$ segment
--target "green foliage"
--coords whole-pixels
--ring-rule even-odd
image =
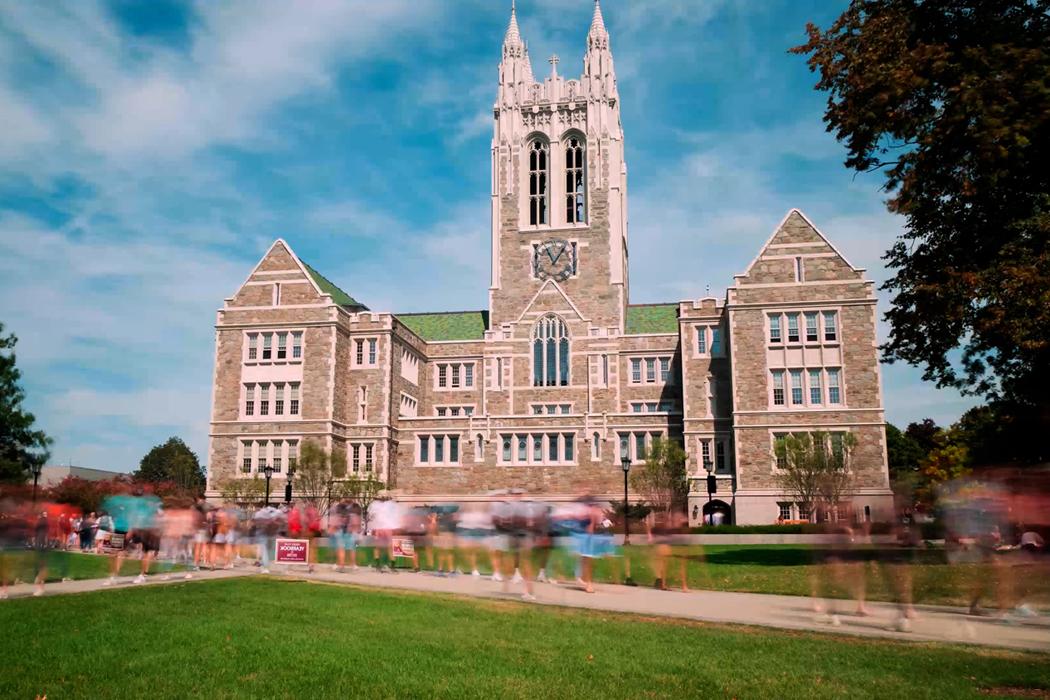
[[[850,432],[842,433],[804,432],[789,435],[777,440],[774,445],[774,451],[779,467],[777,478],[783,491],[815,514],[817,506],[831,508],[840,504],[849,491],[852,483],[850,465],[857,438]]]
[[[266,480],[254,474],[249,478],[228,477],[217,483],[216,487],[223,501],[227,503],[233,503],[252,508],[259,508],[265,503],[266,489]],[[271,502],[275,499],[271,484]]]
[[[627,510],[628,518],[633,521],[642,521],[654,510],[649,506],[643,503],[632,503],[628,501]],[[624,501],[618,501],[614,500],[610,504],[614,515],[621,523],[624,516]]]
[[[21,373],[16,365],[15,346],[18,340],[14,334],[3,336],[4,326],[0,322],[0,482],[11,482],[22,483],[28,479],[33,467],[44,465],[49,457],[49,447],[54,441],[42,431],[34,429],[35,415],[24,410],[22,403],[26,395],[20,385]]]
[[[906,217],[905,231],[884,257],[894,274],[882,287],[893,295],[885,358],[923,366],[925,379],[997,400],[1006,399],[1034,413],[1044,432],[1050,424],[1050,220],[1050,12],[1050,0],[857,0],[825,31],[809,24],[807,44],[794,48],[821,77],[816,87],[829,95],[824,120],[848,150],[847,166],[861,172],[883,169],[889,209]]]
[[[133,475],[136,480],[147,482],[161,482],[170,481],[187,490],[201,492],[205,484],[205,473],[195,453],[178,437],[171,437],[163,444],[155,446],[142,458],[138,471]]]
[[[892,424],[887,423],[886,430],[888,462],[891,481],[895,482],[910,477],[918,472],[918,465],[926,453],[918,442],[911,436],[903,432]]]
[[[675,509],[684,507],[688,494],[688,482],[686,478],[686,455],[680,442],[656,437],[644,456],[645,464],[631,469],[630,482],[634,490],[641,494],[646,502],[655,510],[671,513]]]
[[[99,512],[102,501],[109,495],[125,493],[131,493],[134,488],[133,482],[128,477],[117,477],[106,480],[89,480],[73,476],[69,476],[46,490],[43,497],[52,502],[69,504],[79,508],[83,513]]]

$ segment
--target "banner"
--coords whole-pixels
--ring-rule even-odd
[[[291,539],[277,538],[275,545],[275,553],[274,560],[277,563],[290,564],[308,564],[309,544],[309,540],[297,539]]]
[[[411,538],[398,538],[396,537],[392,539],[392,547],[393,557],[410,558],[414,557],[414,544]]]

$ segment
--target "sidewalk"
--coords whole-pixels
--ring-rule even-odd
[[[536,605],[553,605],[652,616],[910,641],[970,644],[1050,653],[1050,616],[1022,622],[1007,622],[991,618],[977,618],[966,615],[961,608],[917,605],[919,617],[912,621],[910,633],[896,630],[896,608],[888,603],[868,603],[869,617],[854,617],[851,601],[825,601],[826,609],[840,611],[838,626],[812,611],[812,600],[802,597],[698,590],[687,593],[597,583],[595,594],[587,594],[575,585],[535,584]],[[449,578],[414,572],[382,573],[364,569],[350,573],[338,573],[323,565],[313,574],[300,569],[274,575],[279,578],[367,587],[519,601],[523,584],[503,584],[465,575]],[[189,581],[179,572],[166,581],[154,574],[143,584],[132,584],[132,577],[120,577],[114,587],[103,586],[105,579],[89,579],[47,584],[44,596],[234,578],[259,574],[255,567],[195,572]],[[34,588],[28,583],[8,588],[10,598],[31,597]]]
[[[900,640],[971,644],[1026,650],[1050,652],[1050,617],[1044,616],[1021,624],[966,615],[962,609],[934,606],[917,606],[918,618],[911,621],[911,632],[901,632],[896,629],[896,607],[886,603],[868,603],[869,616],[860,618],[852,614],[854,607],[851,601],[825,601],[826,610],[839,609],[839,625],[834,626],[813,612],[811,599],[803,597],[699,590],[686,593],[596,583],[594,594],[588,594],[575,585],[536,584],[534,590],[538,604],[561,606],[720,623],[749,625]],[[371,587],[514,600],[520,600],[523,584],[505,584],[464,576],[445,578],[423,573],[400,572],[383,574],[368,570],[340,574],[326,568],[315,573],[290,572],[288,578]]]

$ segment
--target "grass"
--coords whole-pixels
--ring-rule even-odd
[[[368,591],[347,587],[253,577],[240,579],[8,601],[0,605],[0,647],[4,660],[0,697],[209,697],[523,697],[843,697],[971,698],[1008,689],[1038,693],[1050,688],[1050,667],[1046,655],[926,644],[890,642],[633,617],[492,601],[468,601],[444,596]]]
[[[812,578],[817,575],[823,576],[824,565],[818,563],[827,551],[805,545],[707,545],[676,548],[676,552],[686,557],[689,588],[700,589],[805,596],[810,595]],[[949,565],[942,549],[918,550],[912,567],[914,602],[919,604],[968,605],[970,589],[977,578],[993,578],[994,573],[979,565]],[[894,601],[893,585],[884,568],[869,563],[862,565],[867,582],[867,596],[872,601]],[[1050,575],[1037,575],[1030,569],[1016,571],[1029,601],[1041,606],[1050,606]],[[631,576],[639,585],[651,586],[654,582],[650,547],[630,546],[625,549],[631,562]],[[615,559],[598,562],[595,568],[595,581],[618,582],[622,580],[622,562]],[[555,554],[554,558],[559,578],[564,578],[574,570],[566,554]],[[853,594],[841,584],[822,589],[822,594],[832,597],[849,597]],[[671,585],[679,585],[679,570],[676,563],[669,566]],[[484,573],[491,573],[487,556],[479,556],[479,569]],[[359,551],[361,563],[371,562],[371,548]],[[331,552],[321,549],[321,562],[335,561]],[[425,549],[419,559],[426,566]],[[461,558],[460,564],[466,569],[466,560]],[[407,558],[399,565],[410,566]],[[873,558],[878,552],[871,549],[869,553]]]
[[[68,551],[50,550],[47,554],[48,571],[46,581],[51,582],[59,581],[63,578],[82,579],[103,578],[109,576],[111,557]],[[36,576],[37,556],[35,552],[24,550],[4,552],[9,582],[18,579],[24,582],[32,582]],[[134,559],[127,559],[122,564],[120,576],[137,575],[141,569],[141,561]],[[158,571],[158,564],[154,562],[151,566],[151,573]],[[179,566],[174,569],[184,569]]]

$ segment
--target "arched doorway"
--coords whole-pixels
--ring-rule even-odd
[[[703,520],[703,524],[708,525],[732,524],[732,506],[721,500],[713,500],[704,504],[702,510]]]

